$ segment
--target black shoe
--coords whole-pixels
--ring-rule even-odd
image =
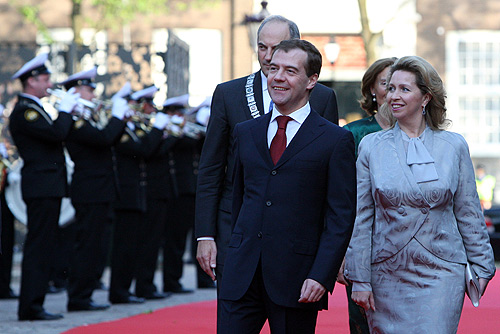
[[[18,299],[19,297],[19,296],[15,294],[11,289],[8,293],[1,295],[0,294],[0,299]]]
[[[55,314],[44,311],[37,312],[39,313],[28,315],[19,315],[19,321],[23,321],[46,320],[55,320],[62,319],[64,315],[60,314]]]
[[[146,299],[134,296],[127,296],[129,297],[117,298],[111,298],[109,299],[112,304],[137,304],[144,303]]]
[[[173,293],[184,294],[189,293],[193,293],[194,291],[195,290],[186,289],[183,287],[177,287],[179,288],[169,289],[164,289],[164,292],[169,293],[167,292]]]
[[[108,304],[99,304],[92,302],[88,302],[90,303],[84,303],[80,304],[76,303],[68,303],[67,310],[68,308],[68,312],[75,311],[95,311],[106,310],[111,306]]]
[[[170,297],[172,294],[172,292],[164,292],[166,293],[158,292],[153,292],[153,293],[145,295],[140,295],[140,297],[144,298],[147,300],[155,300],[164,299]]]
[[[66,290],[66,288],[64,287],[58,287],[51,285],[50,285],[47,290],[47,293],[50,294],[54,294],[62,292]]]

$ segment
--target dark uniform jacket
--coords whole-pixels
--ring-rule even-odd
[[[176,196],[176,190],[171,172],[169,154],[170,156],[170,149],[175,145],[178,140],[178,138],[170,136],[162,140],[160,144],[151,156],[146,160],[147,180],[148,187],[147,188],[147,197],[157,199],[171,199]]]
[[[146,211],[146,196],[147,176],[145,159],[149,157],[154,153],[161,141],[164,132],[154,128],[149,132],[137,126],[132,130],[126,126],[124,133],[115,147],[119,187],[119,195],[114,207],[117,209]]]
[[[21,173],[22,179],[21,183],[23,199],[55,197],[64,197],[68,195],[67,172],[63,147],[63,142],[66,138],[73,122],[71,115],[61,112],[56,120],[52,120],[45,110],[35,101],[23,95],[19,95],[19,99],[9,119],[10,131],[15,144],[24,163]]]
[[[70,195],[73,203],[97,203],[110,202],[114,200],[116,196],[116,190],[112,151],[112,147],[120,137],[124,130],[125,123],[117,118],[112,117],[106,127],[102,129],[98,129],[88,121],[82,119],[75,122],[67,138],[66,146],[75,165],[70,188]]]
[[[202,145],[203,145],[203,139],[197,139],[186,137],[184,137],[175,144],[170,153],[170,158],[171,173],[175,178],[176,194],[192,195],[196,194],[198,168]]]

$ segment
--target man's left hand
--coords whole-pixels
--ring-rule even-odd
[[[303,284],[300,297],[298,301],[300,303],[310,303],[317,302],[321,299],[324,294],[326,290],[321,284],[316,281],[312,279],[306,279]]]

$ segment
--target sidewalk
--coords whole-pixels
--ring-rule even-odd
[[[62,292],[57,294],[47,294],[44,305],[45,309],[49,312],[56,313],[61,313],[65,316],[62,320],[46,321],[18,321],[17,316],[18,300],[0,300],[0,334],[59,334],[72,328],[88,324],[96,323],[118,319],[156,310],[160,308],[182,304],[215,299],[216,295],[215,289],[200,289],[190,294],[175,294],[167,299],[156,301],[147,301],[143,304],[124,305],[120,304],[116,305],[112,305],[110,309],[103,311],[67,312],[66,308],[67,298],[66,292]],[[187,263],[184,267],[184,274],[181,280],[184,287],[190,289],[194,289],[196,284],[195,279],[195,266]],[[17,294],[19,292],[20,264],[20,254],[15,254],[14,261],[12,287]],[[94,301],[98,303],[107,303],[108,291],[96,290],[93,295]],[[109,282],[109,269],[107,268],[102,281],[107,285]],[[161,288],[161,275],[158,271],[155,278],[158,287]]]

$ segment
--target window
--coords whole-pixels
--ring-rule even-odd
[[[448,118],[452,120],[453,124],[450,130],[464,135],[468,143],[473,157],[500,157],[500,57],[500,31],[457,31],[448,33],[446,43],[446,71]]]

